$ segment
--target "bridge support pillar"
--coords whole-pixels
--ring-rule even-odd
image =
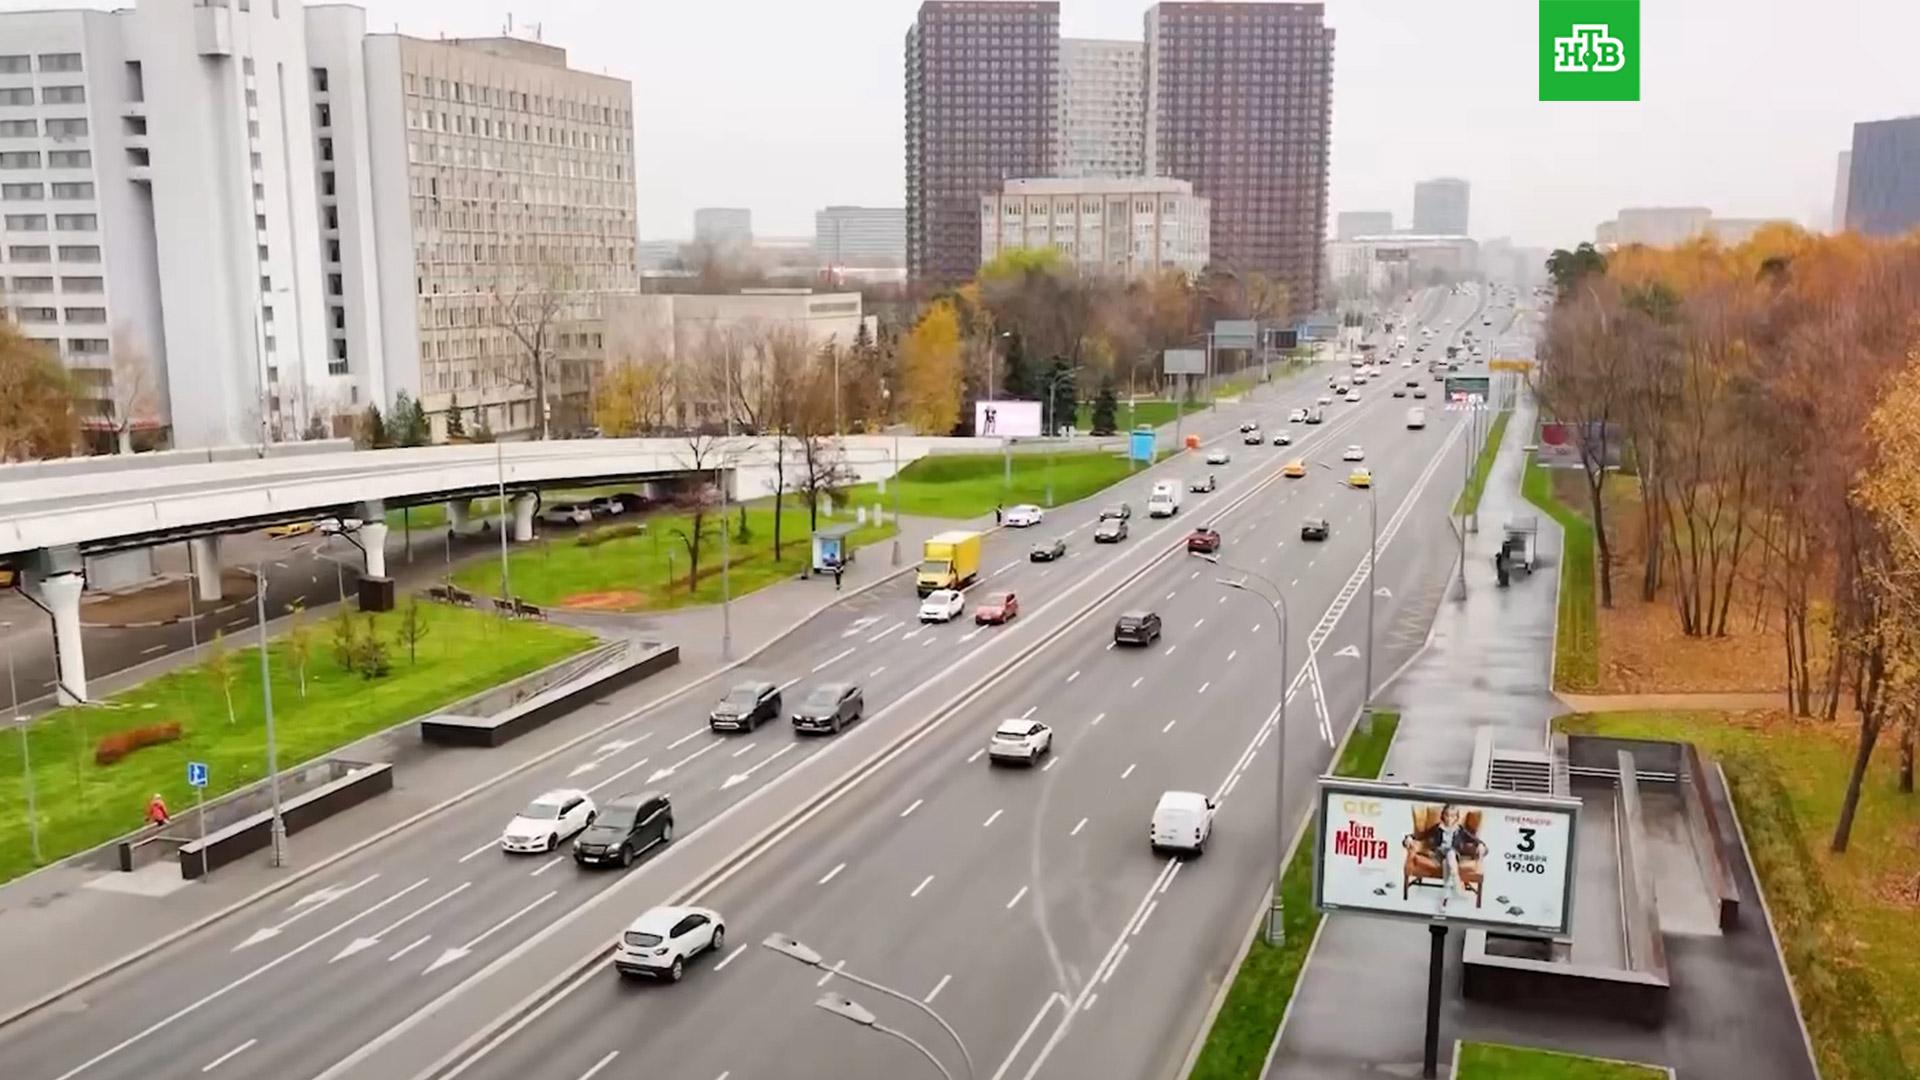
[[[456,533],[464,533],[469,526],[470,500],[451,500],[446,503],[446,512],[449,530]]]
[[[534,538],[534,516],[537,499],[534,494],[529,493],[516,496],[512,500],[513,516],[513,530],[512,539],[517,542],[531,542]]]
[[[42,575],[30,573],[26,579],[27,590],[49,611],[52,621],[57,667],[56,701],[62,706],[87,701],[87,686],[80,617],[80,599],[84,586],[84,573],[77,571],[65,571]]]
[[[372,578],[386,578],[385,555],[385,545],[390,528],[382,521],[378,519],[365,522],[359,531],[359,538],[363,551],[366,576]]]
[[[194,577],[195,599],[201,603],[217,603],[222,597],[221,569],[218,536],[195,537],[188,541],[190,570]]]

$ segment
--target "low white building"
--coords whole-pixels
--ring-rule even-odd
[[[1430,282],[1456,279],[1478,273],[1478,244],[1470,238],[1463,236],[1400,233],[1359,237],[1327,244],[1329,272],[1336,287],[1363,292],[1395,291]]]
[[[1210,200],[1194,195],[1190,182],[1168,177],[1123,177],[1115,178],[1037,178],[1006,180],[1000,193],[981,196],[981,259],[984,264],[1007,250],[1053,247],[1085,272],[1133,278],[1172,268],[1196,275],[1206,267],[1210,253]]]

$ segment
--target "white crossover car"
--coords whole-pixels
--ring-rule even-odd
[[[1205,456],[1205,463],[1211,465],[1223,465],[1230,462],[1230,454],[1225,448],[1215,448],[1209,450]]]
[[[1042,523],[1044,515],[1040,507],[1030,504],[1020,504],[1006,510],[1003,519],[1005,525],[1009,527],[1021,528],[1035,526]]]
[[[1343,454],[1343,460],[1355,462],[1362,461],[1366,458],[1363,448],[1360,444],[1352,444],[1347,446]]]
[[[1052,729],[1037,721],[1016,718],[1002,721],[996,729],[989,743],[988,752],[990,764],[1006,761],[1032,765],[1051,750]]]
[[[936,590],[924,599],[919,610],[919,620],[923,623],[948,622],[963,613],[965,606],[965,595],[957,590]]]
[[[502,851],[517,853],[542,853],[557,850],[560,841],[585,829],[597,817],[597,808],[589,795],[577,789],[560,789],[547,792],[535,798],[507,824],[500,841]]]
[[[623,975],[648,975],[674,982],[681,980],[686,962],[699,953],[724,950],[725,923],[719,913],[709,908],[660,906],[651,909],[631,922],[618,939],[612,959],[613,966]]]

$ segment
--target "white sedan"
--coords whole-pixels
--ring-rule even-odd
[[[708,908],[659,906],[651,909],[631,922],[618,939],[612,960],[613,966],[623,975],[645,974],[676,982],[682,980],[685,962],[701,952],[724,950],[725,923],[718,912]]]
[[[1324,405],[1328,405],[1333,403],[1333,396],[1324,394],[1317,397],[1317,404]]]
[[[1035,526],[1042,523],[1044,515],[1040,507],[1030,504],[1020,504],[1006,510],[1003,517],[1004,524],[1009,527],[1020,528]]]
[[[1359,444],[1351,444],[1344,449],[1343,456],[1343,460],[1354,462],[1363,461],[1365,458],[1364,448]]]
[[[957,590],[936,590],[924,599],[919,610],[919,621],[923,623],[948,622],[962,613],[965,607],[965,598],[963,593]]]
[[[326,519],[320,522],[319,531],[325,535],[339,535],[356,533],[361,529],[363,524],[360,519],[351,517],[343,518]]]
[[[1051,750],[1051,728],[1037,721],[1016,718],[1002,721],[996,729],[989,743],[988,752],[990,764],[1006,761],[1014,761],[1032,765]]]
[[[560,841],[585,829],[597,817],[597,809],[589,794],[576,789],[558,789],[542,794],[534,799],[508,823],[501,837],[500,844],[503,851],[518,853],[542,853],[556,850]]]
[[[1306,408],[1295,408],[1289,412],[1289,422],[1300,423],[1306,422],[1307,414]]]
[[[1209,449],[1205,456],[1205,463],[1211,465],[1223,465],[1230,462],[1230,453],[1224,448]]]

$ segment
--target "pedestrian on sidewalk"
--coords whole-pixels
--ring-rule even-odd
[[[996,526],[1002,525],[1003,516],[1003,505],[997,502],[994,512]]]
[[[156,791],[152,796],[147,805],[146,812],[146,821],[148,825],[157,826],[164,826],[170,823],[170,816],[162,795]]]
[[[835,589],[837,592],[841,591],[843,570],[843,564],[842,560],[836,558],[831,563]]]

